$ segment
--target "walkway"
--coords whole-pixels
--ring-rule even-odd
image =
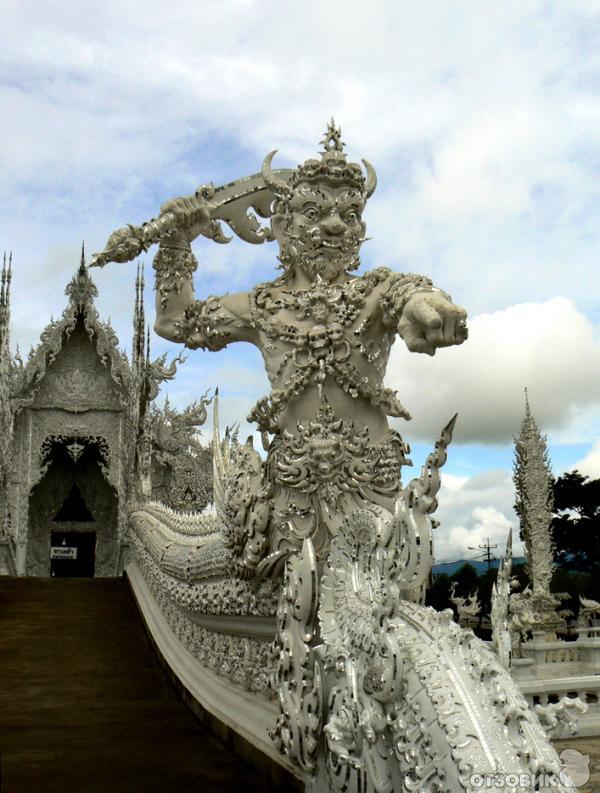
[[[53,579],[0,577],[0,788],[3,793],[201,793],[258,792],[265,789],[253,771],[237,759],[199,724],[175,691],[160,665],[148,639],[125,579]]]

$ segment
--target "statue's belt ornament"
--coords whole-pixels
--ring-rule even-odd
[[[405,455],[409,450],[397,433],[390,430],[386,442],[379,444],[371,444],[367,430],[357,428],[353,422],[346,422],[338,418],[330,406],[326,405],[318,411],[316,418],[305,425],[299,424],[296,433],[284,432],[281,438],[274,441],[270,455],[270,465],[275,481],[283,486],[309,495],[315,493],[335,506],[343,493],[360,491],[365,487],[385,495],[397,494],[400,486],[400,470],[402,465],[411,464]]]

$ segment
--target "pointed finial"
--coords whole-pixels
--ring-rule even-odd
[[[219,409],[219,389],[217,385],[213,401],[213,442],[218,446],[220,442]]]
[[[140,264],[138,261],[137,265],[135,285],[135,319],[139,324],[140,318],[139,314],[141,306],[141,279]],[[143,320],[142,323],[142,327],[141,332],[143,332]]]
[[[4,251],[3,260],[3,264],[2,271],[0,275],[0,306],[4,306],[5,304],[6,287],[7,279],[6,254]]]
[[[3,255],[3,265],[2,272],[3,280],[7,280],[10,281],[11,274],[12,270],[12,250],[9,254],[7,258],[6,250]]]
[[[136,264],[136,277],[135,282],[136,302],[138,297],[140,278],[140,266],[139,259]]]
[[[10,285],[12,277],[12,252],[9,253],[8,260],[6,252],[4,252],[3,259],[3,265],[0,280],[0,305],[5,305],[8,301],[10,290]]]
[[[144,297],[144,289],[145,285],[144,276],[143,263],[139,272],[139,302],[140,320],[142,327],[145,322]]]
[[[528,397],[528,388],[526,387],[524,388],[525,402],[525,410],[526,416],[530,416],[531,414],[530,405]]]
[[[75,274],[65,289],[65,293],[69,298],[70,303],[76,306],[79,311],[86,310],[93,302],[98,293],[95,285],[91,279],[85,261],[85,241],[82,242],[80,261]]]
[[[82,240],[81,251],[80,263],[80,267],[79,270],[80,274],[84,274],[86,272],[85,257],[85,242],[86,241]]]
[[[334,119],[332,117],[328,125],[323,139],[321,142],[324,148],[324,153],[331,151],[335,151],[342,152],[345,145],[341,139],[341,128],[336,127]]]

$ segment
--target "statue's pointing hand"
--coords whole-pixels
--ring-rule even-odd
[[[405,306],[398,325],[398,331],[410,351],[434,355],[437,348],[463,343],[469,334],[466,324],[466,311],[462,308],[453,304],[444,293],[437,291],[417,292],[410,297]]]

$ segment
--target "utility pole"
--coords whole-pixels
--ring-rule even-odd
[[[491,568],[491,562],[496,557],[492,556],[491,550],[498,548],[497,544],[491,545],[489,537],[488,536],[486,545],[482,545],[475,547],[468,547],[469,550],[473,550],[482,552],[478,555],[487,562],[488,572]]]

